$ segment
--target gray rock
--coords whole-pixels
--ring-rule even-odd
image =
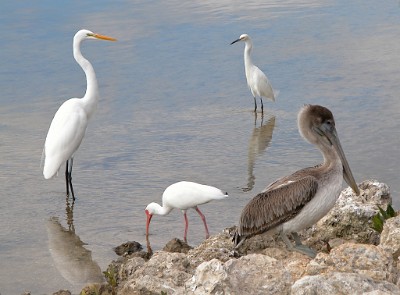
[[[296,279],[300,278],[300,271],[310,259],[303,257],[300,253],[297,261],[281,261],[265,255],[259,254],[250,254],[237,259],[231,259],[224,263],[216,259],[203,263],[198,266],[194,275],[186,284],[187,290],[187,294],[275,294],[289,294],[291,286]]]
[[[117,294],[158,294],[162,291],[168,294],[183,294],[184,286],[185,282],[192,276],[187,271],[188,262],[185,254],[181,253],[172,253],[161,251],[157,251],[145,264],[143,259],[138,257],[130,259],[121,267],[125,270],[125,274],[129,272],[128,278],[120,283],[121,289]]]
[[[383,229],[380,238],[380,242],[379,246],[387,251],[392,254],[394,259],[397,260],[400,255],[400,216],[396,216],[385,221]]]
[[[353,295],[362,294],[400,294],[400,289],[395,285],[391,283],[383,281],[379,281],[377,282],[365,275],[352,273],[332,272],[319,275],[311,276],[305,276],[295,282],[291,288],[291,295],[323,295],[327,294],[332,295],[355,294]]]
[[[190,246],[185,242],[177,238],[175,238],[170,241],[164,246],[163,251],[170,252],[183,253],[187,253],[192,247]]]
[[[141,251],[143,248],[141,244],[135,241],[128,241],[114,248],[113,249],[116,254],[120,256],[129,255],[133,253]]]
[[[339,246],[331,251],[329,255],[324,253],[319,253],[316,258],[311,261],[306,267],[305,275],[314,275],[333,272],[356,273],[364,275],[376,281],[387,281],[393,283],[397,282],[397,273],[392,256],[389,253],[377,246],[364,244],[359,244],[347,243]]]
[[[365,243],[377,245],[379,242],[379,233],[371,228],[371,218],[379,212],[378,205],[386,210],[387,204],[391,204],[392,199],[390,195],[390,191],[388,186],[375,180],[367,180],[358,185],[360,189],[360,196],[355,195],[350,187],[342,191],[335,205],[326,216],[321,219],[317,224],[303,234],[303,238],[308,238],[308,243],[316,247],[319,251],[324,250],[325,245],[320,241],[324,241],[330,244],[332,239],[336,239],[337,242],[353,241],[359,243]]]
[[[127,295],[136,294],[159,294],[163,292],[170,294],[342,294],[360,294],[377,295],[400,294],[399,283],[398,257],[400,253],[400,219],[396,217],[386,221],[381,237],[378,233],[371,228],[371,219],[378,211],[378,205],[384,209],[391,200],[389,189],[386,185],[373,180],[360,183],[361,196],[355,196],[351,189],[344,190],[333,209],[311,229],[302,232],[302,238],[304,243],[318,250],[317,256],[313,259],[299,253],[288,250],[281,240],[269,235],[259,235],[247,240],[243,245],[242,253],[234,252],[230,234],[231,228],[211,237],[198,246],[186,253],[171,253],[164,251],[156,251],[152,257],[127,256],[112,265],[116,270],[118,285],[117,294]]]

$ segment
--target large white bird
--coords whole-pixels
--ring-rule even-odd
[[[207,203],[213,200],[217,200],[227,198],[228,194],[215,187],[192,182],[182,181],[173,184],[166,188],[162,197],[162,206],[156,203],[151,203],[144,209],[147,216],[146,229],[146,238],[148,238],[149,230],[149,225],[153,215],[166,215],[175,208],[181,209],[184,215],[185,224],[184,237],[184,241],[187,242],[188,219],[186,213],[187,209],[193,208],[197,211],[203,221],[206,233],[206,240],[209,236],[209,233],[205,217],[197,206],[203,204]]]
[[[259,97],[260,99],[262,113],[263,111],[263,102],[262,98],[268,98],[275,102],[275,94],[273,89],[267,77],[257,66],[253,64],[251,57],[252,47],[253,49],[253,44],[250,36],[246,34],[242,34],[239,38],[231,43],[231,45],[237,42],[241,41],[245,42],[244,57],[245,72],[248,86],[253,96],[255,105],[254,112],[258,111],[257,110],[257,105],[256,98]]]
[[[82,56],[80,48],[81,42],[85,40],[98,40],[116,41],[116,39],[106,36],[94,33],[88,30],[80,30],[75,35],[73,39],[73,55],[78,64],[80,65],[85,73],[87,82],[87,87],[86,92],[83,98],[72,98],[64,102],[57,111],[51,123],[46,139],[43,154],[45,158],[43,173],[45,179],[51,178],[57,174],[62,164],[66,161],[66,169],[65,171],[67,196],[69,196],[69,189],[71,189],[73,199],[75,199],[72,183],[72,170],[74,154],[79,147],[85,134],[89,119],[95,111],[99,98],[97,79],[93,68],[90,62]]]

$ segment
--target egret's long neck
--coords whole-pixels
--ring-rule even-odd
[[[82,56],[80,49],[80,43],[74,43],[73,52],[74,57],[77,62],[81,67],[85,73],[87,82],[87,87],[86,92],[82,100],[83,105],[86,110],[89,118],[93,113],[97,106],[99,94],[98,91],[98,86],[96,76],[93,68],[90,62]]]
[[[251,58],[251,54],[253,46],[251,40],[247,40],[245,43],[244,56],[244,61],[246,70],[247,69],[251,66],[253,65],[252,59]]]

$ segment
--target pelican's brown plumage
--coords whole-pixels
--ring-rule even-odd
[[[301,244],[297,232],[314,224],[328,212],[334,205],[340,193],[343,177],[357,194],[360,193],[344,154],[336,131],[334,118],[330,110],[318,105],[305,105],[300,111],[298,117],[298,126],[300,134],[309,142],[317,146],[323,155],[324,160],[322,164],[300,170],[288,176],[278,179],[257,195],[246,205],[242,212],[234,239],[235,246],[239,247],[246,238],[266,232],[278,232],[289,248],[297,250],[310,256],[315,256],[315,251]],[[286,234],[292,234],[297,244],[294,248],[288,239]]]

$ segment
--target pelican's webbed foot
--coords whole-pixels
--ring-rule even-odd
[[[282,239],[290,250],[293,250],[306,255],[312,258],[315,258],[317,253],[316,251],[307,246],[302,244],[299,237],[297,233],[293,232],[292,235],[295,241],[295,246],[293,246],[286,235],[287,234],[281,233],[280,235]]]

